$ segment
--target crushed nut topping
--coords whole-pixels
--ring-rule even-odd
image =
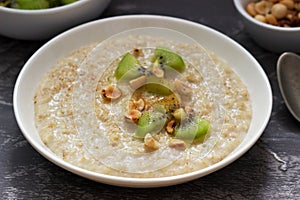
[[[133,101],[129,101],[129,110],[135,109],[141,111],[143,111],[145,107],[145,103],[143,99],[142,98],[136,101],[134,99]]]
[[[174,129],[176,125],[176,121],[174,120],[170,120],[172,121],[169,121],[166,127],[166,131],[170,134],[174,133],[175,129]]]
[[[106,100],[115,100],[121,97],[122,93],[121,90],[116,87],[112,86],[108,86],[106,89],[102,89],[101,94]]]
[[[159,143],[153,138],[151,134],[148,133],[148,135],[147,133],[144,139],[144,146],[147,151],[153,151],[159,149]]]
[[[154,75],[158,78],[163,78],[164,76],[164,70],[160,69],[162,68],[156,67],[155,68],[154,67],[152,71]]]
[[[133,109],[131,110],[130,110],[125,114],[125,118],[127,121],[136,123],[138,121],[142,114],[139,110]]]
[[[133,49],[133,55],[136,57],[143,56],[144,55],[142,49],[138,48],[134,48],[136,49]]]
[[[169,147],[174,148],[181,150],[187,149],[185,148],[187,147],[185,142],[183,140],[177,139],[172,139],[169,143]]]
[[[141,76],[137,78],[130,81],[129,80],[129,85],[130,85],[132,89],[136,89],[142,86],[146,83],[146,76],[144,75],[142,76]]]

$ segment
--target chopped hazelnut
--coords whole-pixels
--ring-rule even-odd
[[[141,76],[137,78],[130,81],[129,82],[130,85],[132,89],[136,89],[142,86],[146,83],[146,76],[144,75],[142,76]]]
[[[186,144],[183,140],[175,139],[171,139],[171,141],[169,143],[169,147],[174,148],[181,150],[187,149],[186,148]]]
[[[170,123],[169,121],[166,127],[166,129],[167,133],[172,134],[174,131],[174,129],[176,125],[176,121],[175,120],[171,120]]]
[[[115,100],[121,97],[122,93],[121,90],[116,87],[112,86],[108,86],[106,89],[102,89],[101,93],[103,97],[107,100]]]
[[[155,68],[154,67],[152,71],[155,76],[159,78],[163,78],[164,76],[164,70],[160,69],[162,68],[156,67]]]
[[[133,55],[136,57],[143,56],[143,52],[142,49],[136,48],[134,49],[133,50]]]
[[[145,107],[145,103],[143,99],[141,97],[140,99],[136,101],[134,99],[133,101],[129,101],[129,108],[130,110],[135,109],[141,111],[143,111]]]
[[[125,115],[125,119],[130,122],[136,122],[138,121],[142,114],[139,110],[138,110],[132,109],[134,110],[129,110]]]
[[[148,133],[148,135],[147,133],[144,139],[144,145],[145,149],[149,151],[153,151],[159,149],[159,145],[157,141],[153,138],[151,134]]]

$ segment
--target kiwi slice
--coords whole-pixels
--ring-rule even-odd
[[[170,95],[174,92],[171,90],[174,90],[173,86],[165,79],[158,78],[154,76],[148,76],[147,78],[147,82],[144,87],[146,91],[152,93],[165,96],[168,95]]]
[[[50,7],[49,2],[46,0],[15,0],[11,5],[12,8],[21,9],[31,10],[38,9],[46,9]]]
[[[138,122],[137,127],[135,134],[136,139],[137,138],[142,139],[146,136],[147,133],[154,134],[155,134],[161,131],[163,128],[165,124],[167,119],[164,113],[163,112],[155,111],[145,111],[142,115]]]
[[[138,71],[139,67],[139,63],[137,59],[132,54],[128,53],[126,53],[122,58],[118,65],[118,66],[115,71],[115,76],[117,80],[120,80],[121,78],[125,80],[129,80],[133,79],[137,77],[142,74]]]
[[[176,128],[175,129],[175,137],[179,139],[186,140],[188,140],[192,142],[196,142],[204,139],[204,138],[208,131],[210,127],[210,123],[206,120],[200,117],[196,117],[193,121],[188,122],[185,124]]]
[[[154,52],[155,60],[154,65],[160,65],[158,64],[166,65],[170,67],[171,67],[179,72],[183,72],[185,69],[185,64],[182,58],[177,54],[166,48],[162,47],[157,47]]]
[[[64,5],[72,3],[78,1],[76,0],[61,0],[61,3]]]
[[[169,88],[164,85],[163,85],[156,83],[149,83],[145,85],[146,91],[149,91],[147,92],[163,95],[168,95],[172,94],[172,92]]]
[[[52,7],[57,7],[62,5],[61,2],[61,0],[46,0],[49,2],[49,6]]]

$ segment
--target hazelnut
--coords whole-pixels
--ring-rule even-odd
[[[186,149],[186,143],[184,141],[177,139],[173,139],[169,142],[168,146],[172,148],[176,148],[177,149],[182,150]]]
[[[146,76],[144,75],[142,76],[141,76],[137,78],[130,81],[129,80],[129,85],[130,85],[132,89],[136,89],[142,86],[146,83]]]
[[[294,7],[294,1],[292,0],[281,0],[280,3],[284,5],[289,9],[292,10]]]
[[[162,69],[158,67],[154,67],[152,71],[155,76],[159,78],[163,78],[164,76],[164,70],[162,70]]]
[[[267,14],[266,16],[266,20],[269,24],[274,25],[278,25],[277,19],[271,14]]]
[[[143,56],[143,52],[142,49],[136,48],[134,49],[133,50],[133,55],[136,57]]]
[[[153,138],[151,134],[148,133],[148,135],[147,133],[144,139],[144,148],[149,151],[153,151],[159,149],[159,145],[157,141]]]
[[[166,129],[167,133],[172,134],[174,131],[174,127],[175,129],[176,124],[175,120],[171,120],[170,123],[169,121],[166,127]]]
[[[266,23],[267,21],[265,16],[261,15],[257,15],[256,14],[255,19],[261,22]]]
[[[272,15],[277,19],[279,19],[283,18],[287,15],[287,11],[288,11],[286,6],[280,3],[276,3],[278,4],[273,5],[271,11]]]
[[[106,89],[102,89],[101,94],[106,100],[115,100],[121,97],[122,93],[121,94],[121,90],[116,87],[112,86],[108,86]]]
[[[261,0],[257,1],[249,2],[246,7],[246,10],[249,15],[253,17],[257,20],[261,22],[266,23],[277,26],[286,27],[299,27],[300,25],[300,0]]]
[[[129,108],[130,110],[135,109],[141,111],[143,111],[145,107],[145,103],[143,99],[142,98],[136,101],[134,99],[133,101],[129,101]]]
[[[255,3],[253,2],[251,2],[247,5],[246,10],[248,13],[249,14],[254,17],[256,14],[257,16],[257,13],[255,9]]]
[[[125,119],[129,122],[133,122],[136,123],[138,121],[142,114],[139,110],[131,109],[133,110],[129,110],[125,115]]]
[[[294,9],[298,11],[299,13],[300,9],[300,2],[294,4]]]
[[[255,4],[255,8],[256,12],[262,15],[264,15],[270,12],[270,11],[272,7],[273,3],[266,1],[262,0],[264,1],[260,1],[256,3]]]

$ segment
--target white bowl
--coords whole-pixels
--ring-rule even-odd
[[[36,150],[49,160],[67,170],[84,177],[100,182],[114,185],[136,187],[155,187],[164,186],[181,183],[207,175],[226,166],[237,159],[250,149],[262,134],[268,122],[270,116],[272,105],[272,93],[268,79],[258,62],[241,46],[226,36],[208,27],[192,22],[180,19],[162,16],[142,15],[133,15],[131,16],[123,16],[104,19],[85,24],[72,29],[52,39],[37,51],[27,62],[20,73],[15,86],[14,95],[14,109],[16,118],[21,130],[26,138]],[[238,73],[248,87],[253,107],[253,118],[248,132],[242,143],[229,155],[221,161],[211,166],[201,170],[177,176],[158,178],[126,178],[107,175],[96,173],[79,168],[64,161],[48,150],[41,140],[33,122],[34,114],[34,110],[33,97],[38,83],[42,77],[56,63],[59,58],[66,56],[72,51],[80,47],[97,41],[101,41],[115,34],[126,30],[145,26],[162,27],[179,31],[195,39],[206,48],[214,52],[220,57],[228,61],[229,65]]]
[[[300,27],[287,28],[283,27],[279,27],[260,22],[252,17],[247,13],[245,9],[248,3],[254,0],[233,0],[235,6],[238,11],[242,17],[246,28],[252,38],[256,41],[258,45],[268,50],[279,53],[286,51],[296,52],[300,52],[300,41],[299,37],[300,33]]]
[[[82,0],[66,5],[58,7],[46,9],[34,10],[24,10],[8,8],[0,6],[0,34],[9,37],[17,39],[30,40],[38,40],[47,39],[69,28],[79,24],[93,19],[99,16],[109,4],[110,0]]]

